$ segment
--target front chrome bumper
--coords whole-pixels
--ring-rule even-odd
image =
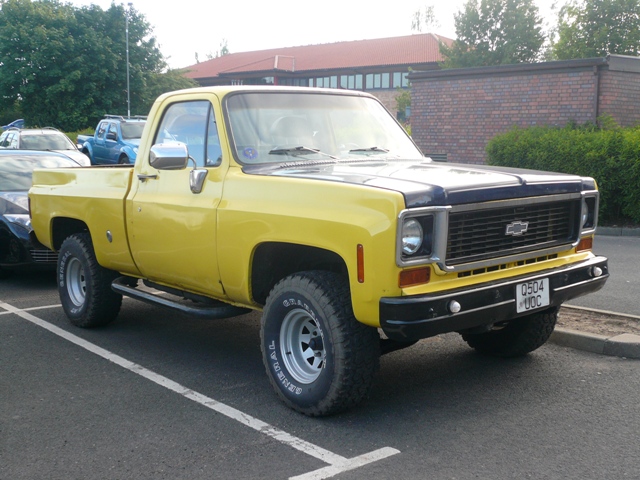
[[[380,316],[381,328],[390,339],[405,341],[411,341],[449,332],[461,331],[484,326],[528,315],[533,312],[516,313],[516,285],[528,281],[545,278],[549,279],[550,292],[549,305],[539,309],[543,310],[559,306],[566,301],[601,289],[609,276],[607,257],[595,257],[594,258],[564,267],[511,278],[504,281],[497,281],[449,291],[430,294],[399,297],[385,297],[380,300]],[[453,300],[461,306],[459,313],[451,313],[450,305]],[[593,272],[600,272],[599,277]]]

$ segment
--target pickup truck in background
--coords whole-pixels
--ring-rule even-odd
[[[125,117],[116,115],[106,115],[104,119],[100,121],[93,136],[78,135],[77,142],[80,150],[91,159],[91,165],[112,164],[129,164],[135,162],[142,134],[146,121],[146,116]]]
[[[423,156],[410,137],[375,97],[362,92],[307,88],[223,86],[191,89],[164,94],[153,104],[134,166],[36,170],[30,194],[32,225],[40,242],[59,253],[57,277],[61,303],[72,324],[84,328],[106,325],[118,316],[123,295],[205,318],[228,318],[254,310],[262,312],[260,337],[264,366],[276,394],[290,407],[311,416],[328,415],[353,407],[367,397],[382,355],[444,332],[458,332],[470,346],[481,353],[505,357],[523,356],[544,344],[552,333],[562,302],[601,289],[609,276],[607,259],[591,252],[597,223],[599,194],[594,179],[572,175],[472,165],[437,163]]]

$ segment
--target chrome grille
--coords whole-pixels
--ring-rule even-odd
[[[46,249],[31,249],[30,254],[33,261],[37,263],[53,263],[53,264],[57,263],[58,254],[56,252]]]
[[[540,202],[522,203],[511,206],[502,205],[496,208],[469,210],[460,212],[452,211],[449,215],[449,224],[446,262],[449,266],[540,250],[574,242],[578,236],[578,222],[581,209],[580,198],[544,203]],[[506,235],[507,225],[528,223],[526,232],[520,235]]]

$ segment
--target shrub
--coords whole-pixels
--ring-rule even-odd
[[[487,145],[488,164],[574,174],[593,177],[597,181],[600,192],[600,219],[603,224],[640,223],[640,127],[628,128],[611,127],[603,129],[591,124],[580,126],[571,124],[562,128],[554,127],[545,127],[515,128],[493,138]]]
[[[84,129],[79,131],[73,132],[66,132],[66,135],[75,143],[77,143],[77,136],[80,135],[94,135],[95,130],[92,128],[86,128]]]

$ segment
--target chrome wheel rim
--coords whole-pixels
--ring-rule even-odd
[[[283,320],[280,332],[280,340],[281,356],[287,370],[296,381],[302,384],[310,384],[318,378],[325,364],[326,353],[322,332],[316,320],[306,311],[302,309],[295,309],[288,313]]]
[[[75,258],[71,258],[68,263],[67,266],[65,278],[68,292],[70,300],[75,306],[80,307],[84,304],[86,296],[86,281],[84,269],[79,259]]]

